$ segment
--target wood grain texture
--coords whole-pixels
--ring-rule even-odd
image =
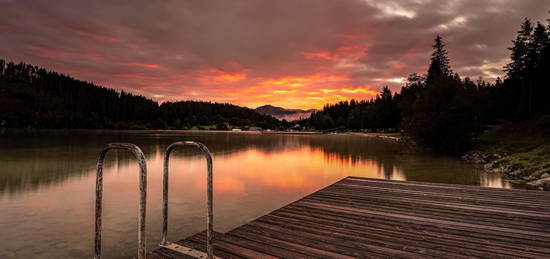
[[[523,190],[514,190],[445,184],[384,180],[354,177],[347,177],[327,187],[224,234],[215,233],[213,243],[215,255],[224,258],[500,258],[550,258],[550,192]],[[177,243],[205,252],[206,233],[201,232]],[[151,258],[179,258],[160,248],[150,254]]]

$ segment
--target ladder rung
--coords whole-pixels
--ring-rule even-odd
[[[169,249],[185,255],[187,255],[196,258],[208,258],[207,254],[201,251],[187,247],[173,243],[167,243],[169,244],[161,245],[161,247]],[[214,256],[214,258],[218,258],[221,259],[220,257]]]

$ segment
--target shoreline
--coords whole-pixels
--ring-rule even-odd
[[[470,150],[459,158],[462,160],[480,166],[485,172],[492,173],[501,173],[513,184],[523,184],[532,188],[541,190],[550,191],[550,173],[545,173],[539,176],[534,176],[530,174],[522,167],[501,161],[503,159],[509,157],[512,153],[487,153],[477,150]]]
[[[376,138],[387,140],[389,140],[399,142],[404,142],[404,137],[401,135],[394,133],[373,133],[353,132],[345,132],[343,133],[334,133],[324,134],[327,135],[332,135],[330,134],[337,135],[351,135],[367,137]]]
[[[461,156],[461,159],[478,165],[487,172],[494,172],[503,173],[506,178],[512,183],[519,184],[524,184],[532,188],[550,191],[550,127],[550,116],[546,115],[536,116],[528,120],[515,122],[509,122],[497,125],[486,131],[477,138],[473,149]]]

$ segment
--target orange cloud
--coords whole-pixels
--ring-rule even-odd
[[[125,65],[130,66],[142,67],[146,68],[155,69],[160,67],[160,65],[156,64],[151,64],[135,62],[131,62],[129,63],[125,63]]]
[[[371,95],[376,96],[378,93],[378,91],[373,90],[366,88],[342,88],[341,91],[345,93],[358,93]]]
[[[303,85],[305,83],[310,82],[315,79],[314,78],[308,77],[299,77],[287,76],[289,77],[285,77],[278,79],[271,79],[264,82],[264,84],[271,85],[283,85],[293,87],[298,87]]]
[[[251,77],[238,83],[238,87],[229,92],[217,93],[212,92],[204,94],[215,95],[208,98],[212,100],[217,97],[230,98],[231,102],[240,105],[246,106],[252,108],[267,104],[289,108],[309,109],[313,108],[320,109],[326,104],[353,99],[360,99],[358,100],[370,99],[377,94],[377,90],[371,90],[369,85],[354,86],[352,78],[345,72],[335,72],[325,73],[317,73],[276,78],[257,78]]]
[[[317,58],[321,59],[332,60],[336,59],[336,58],[335,54],[329,51],[318,51],[316,52],[304,52],[303,55],[306,58]]]
[[[208,69],[207,71],[208,75],[203,76],[199,77],[199,81],[205,84],[220,82],[224,82],[229,83],[238,82],[242,80],[246,79],[247,75],[244,72],[230,73],[217,69]]]
[[[277,90],[273,91],[273,93],[280,94],[288,94],[295,93],[298,91],[296,90]]]
[[[353,45],[344,45],[335,50],[319,50],[308,52],[302,53],[303,57],[311,59],[314,58],[326,60],[330,60],[334,61],[342,59],[356,59],[361,57],[365,55],[367,48],[362,45],[357,44]]]
[[[320,89],[320,91],[326,94],[327,93],[335,92],[339,90],[336,89]]]

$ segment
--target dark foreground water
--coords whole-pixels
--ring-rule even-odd
[[[212,151],[214,160],[214,222],[216,231],[225,232],[304,196],[349,175],[378,178],[476,185],[503,188],[511,188],[499,175],[486,173],[456,159],[422,154],[414,154],[402,144],[364,136],[338,135],[294,136],[240,133],[157,131],[62,131],[0,130],[0,258],[91,258],[93,254],[95,183],[95,170],[97,155],[103,146],[110,142],[130,142],[139,145],[146,155],[148,169],[147,234],[149,249],[155,248],[161,236],[162,154],[165,148],[174,141],[189,140],[204,142]],[[127,258],[136,254],[137,239],[138,185],[138,167],[133,158],[124,151],[111,151],[107,156],[104,173],[103,255],[107,258]],[[206,200],[205,189],[205,161],[198,151],[191,148],[181,148],[173,152],[171,162],[169,239],[174,241],[205,229]]]

